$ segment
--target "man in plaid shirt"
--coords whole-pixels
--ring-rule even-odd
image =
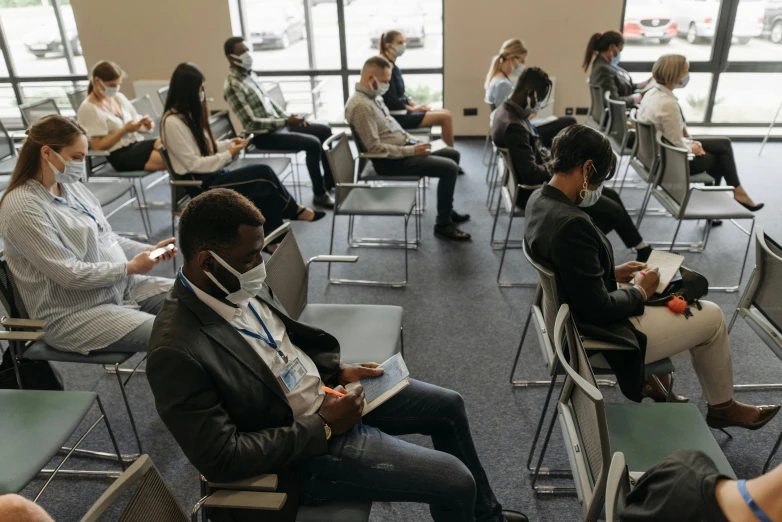
[[[286,113],[278,104],[267,95],[252,70],[252,57],[250,50],[242,37],[231,37],[224,43],[224,52],[231,66],[229,74],[224,84],[224,97],[230,108],[241,121],[245,131],[255,133],[253,143],[258,149],[296,152],[305,151],[307,165],[313,188],[315,205],[333,209],[334,201],[329,192],[334,186],[332,174],[327,160],[322,151],[322,144],[333,132],[328,125],[306,122],[304,118]]]

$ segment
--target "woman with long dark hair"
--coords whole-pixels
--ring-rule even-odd
[[[639,104],[643,96],[643,92],[635,92],[646,88],[651,83],[651,78],[641,83],[634,83],[628,72],[619,66],[621,59],[621,54],[625,44],[624,36],[620,32],[612,30],[601,33],[596,33],[591,36],[587,46],[583,66],[585,73],[591,69],[589,83],[593,85],[598,85],[606,92],[610,92],[611,99],[625,102],[629,108]]]
[[[245,139],[216,140],[209,125],[209,112],[204,89],[205,77],[198,67],[191,63],[181,63],[176,68],[171,78],[164,114],[161,123],[161,137],[166,148],[175,176],[202,180],[201,190],[195,189],[194,193],[218,187],[234,189],[249,199],[262,211],[266,219],[264,230],[268,233],[280,226],[284,220],[318,221],[326,214],[298,205],[271,168],[261,163],[230,170],[225,167],[249,144]],[[269,251],[275,250],[275,245],[270,245]]]
[[[156,264],[174,258],[176,248],[153,258],[149,255],[156,249],[173,245],[175,238],[167,239],[154,246],[140,243],[115,234],[102,211],[99,201],[81,182],[88,145],[86,133],[77,123],[59,115],[50,115],[39,120],[28,131],[9,185],[0,203],[0,232],[5,239],[4,249],[6,258],[29,316],[44,321],[45,341],[56,349],[84,354],[96,350],[119,352],[146,351],[154,317],[162,307],[166,293],[173,283],[170,279],[145,276]]]
[[[591,339],[608,342],[626,348],[601,352],[615,373],[623,393],[632,400],[639,401],[645,396],[658,401],[666,401],[665,393],[644,378],[644,365],[688,351],[708,405],[706,423],[713,428],[737,427],[751,429],[760,429],[778,413],[779,406],[751,406],[734,400],[732,363],[728,334],[721,308],[712,302],[700,301],[700,306],[691,308],[692,315],[674,314],[666,307],[646,307],[645,302],[655,293],[659,280],[659,272],[643,263],[631,262],[616,266],[611,243],[583,210],[599,200],[603,184],[616,173],[616,158],[606,137],[593,129],[582,125],[573,125],[560,133],[554,141],[551,166],[552,180],[529,198],[525,215],[525,240],[532,258],[555,272],[560,299],[569,304],[580,332]]]

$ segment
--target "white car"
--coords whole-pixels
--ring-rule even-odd
[[[671,0],[669,3],[678,27],[679,36],[684,36],[688,42],[692,44],[713,39],[718,22],[721,0]],[[733,36],[741,45],[749,42],[751,38],[761,36],[763,28],[766,0],[740,0],[734,25]]]
[[[377,49],[379,39],[382,34],[391,30],[398,30],[405,36],[407,47],[424,47],[426,34],[423,9],[417,1],[389,2],[383,12],[377,12],[371,15],[369,26],[370,30],[370,46]]]

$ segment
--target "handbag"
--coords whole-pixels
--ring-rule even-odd
[[[646,306],[666,306],[675,313],[680,314],[684,314],[688,319],[692,314],[688,307],[693,304],[700,310],[702,309],[699,300],[708,294],[709,283],[705,276],[689,268],[683,266],[679,268],[680,278],[671,282],[660,295],[646,301]]]
[[[48,390],[63,391],[64,387],[61,375],[48,361],[36,361],[22,358],[19,362],[19,372],[23,388],[37,390]],[[19,389],[15,371],[13,365],[12,357],[10,347],[3,352],[2,362],[0,365],[0,389]]]

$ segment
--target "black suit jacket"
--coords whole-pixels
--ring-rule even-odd
[[[492,140],[497,147],[508,148],[514,168],[519,178],[518,183],[525,185],[537,185],[549,182],[550,174],[542,156],[540,138],[532,132],[529,122],[523,116],[515,104],[505,102],[495,111],[492,127]],[[520,188],[517,204],[521,209],[525,208],[528,200],[533,191]]]
[[[628,347],[629,351],[603,351],[604,356],[616,374],[618,382],[625,396],[639,402],[644,381],[645,335],[634,328],[628,318],[644,314],[644,301],[639,291],[632,288],[619,289],[615,277],[615,266],[611,244],[588,215],[575,205],[559,189],[547,184],[531,196],[525,212],[525,240],[532,259],[555,272],[560,301],[569,304],[580,333],[587,337]]]
[[[401,70],[394,64],[392,67],[392,75],[389,84],[389,89],[383,96],[384,102],[390,111],[404,110],[409,103],[409,99],[406,94],[405,85]]]
[[[327,446],[323,421],[316,415],[306,416],[294,421],[292,410],[276,377],[238,331],[188,289],[177,279],[155,321],[148,349],[147,375],[159,415],[194,467],[210,481],[233,481],[264,473],[280,474],[280,491],[288,493],[286,509],[263,520],[295,521],[298,490],[296,467],[298,463],[325,453]],[[285,324],[289,338],[315,362],[324,382],[333,384],[339,371],[340,349],[337,339],[323,331],[290,319],[266,286],[258,296]],[[232,512],[212,515],[213,520],[257,520],[258,513]]]
[[[611,93],[610,99],[626,102],[628,108],[635,106],[635,102],[631,97],[636,88],[628,72],[619,67],[614,67],[610,63],[602,54],[598,53],[592,63],[590,77],[590,84],[602,86],[603,90]]]

